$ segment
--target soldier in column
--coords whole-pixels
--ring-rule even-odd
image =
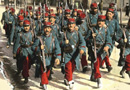
[[[87,24],[85,18],[86,20],[86,16],[85,13],[81,13],[78,20],[77,21],[79,30],[84,38],[86,37],[84,36],[86,36],[88,31]],[[87,57],[86,58],[86,54],[85,52],[82,56],[81,60],[82,70],[83,68],[83,73],[85,73],[90,70],[88,67],[88,63],[86,59]]]
[[[112,67],[110,63],[109,58],[110,57],[114,47],[115,43],[115,41],[117,41],[116,33],[117,35],[118,32],[122,32],[121,31],[118,21],[114,19],[114,9],[110,8],[107,10],[106,17],[106,26],[104,27],[109,28],[110,35],[112,40],[112,45],[110,49],[109,50],[109,56],[106,56],[104,60],[102,61],[101,68],[103,66],[104,62],[106,63],[106,67],[108,70],[109,73],[112,69]]]
[[[9,17],[11,17],[9,19],[9,23],[11,27],[9,29],[9,33],[8,38],[9,36],[7,44],[7,48],[9,48],[9,47],[13,41],[14,35],[14,31],[17,17],[16,17],[15,13],[15,9],[13,8],[11,8],[11,13]]]
[[[76,21],[77,19],[77,9],[73,9],[72,14],[72,19],[73,17]]]
[[[15,53],[16,52],[16,54],[14,54],[14,56],[13,57],[18,61],[16,61],[16,65],[17,65],[17,75],[19,75],[21,72],[23,68],[23,60],[20,58],[20,53],[18,53],[20,49],[18,50],[18,48],[20,47],[20,42],[19,45],[17,45],[17,48],[15,44],[17,42],[16,40],[17,40],[19,33],[23,32],[24,28],[23,26],[24,17],[21,15],[18,16],[18,25],[16,26],[16,28],[15,28],[15,33],[14,33],[14,46],[13,46],[13,53]],[[17,52],[16,51],[17,51]]]
[[[93,27],[95,27],[97,25],[97,21],[98,17],[100,14],[98,11],[98,7],[97,3],[92,3],[90,7],[91,8],[89,12],[87,18],[86,16],[88,26]],[[92,61],[91,60],[91,56],[92,54],[91,49],[92,49],[91,45],[92,47],[91,42],[88,42],[90,41],[86,39],[86,41],[88,49],[88,56],[89,54],[88,60]]]
[[[109,9],[110,8],[114,9],[114,19],[116,19],[119,23],[119,18],[118,13],[115,7],[115,3],[110,3],[109,5]]]
[[[24,61],[23,62],[22,75],[24,79],[24,83],[28,83],[29,71],[29,70],[31,67],[31,63],[33,59],[32,60],[33,55],[32,46],[34,39],[34,35],[32,31],[31,29],[30,31],[30,21],[28,20],[24,20],[23,27],[24,25],[24,30],[23,28],[22,32],[19,33],[15,43],[14,46],[14,47],[18,47],[19,48],[14,48],[14,50],[13,55],[15,59],[16,54],[20,54],[20,60]]]
[[[90,40],[91,43],[92,41],[92,48],[93,46],[92,50],[93,52],[92,56],[93,55],[91,63],[93,65],[92,69],[93,69],[92,71],[90,80],[92,81],[96,81],[97,83],[97,87],[100,87],[98,88],[102,87],[101,76],[100,69],[99,71],[100,67],[101,61],[105,58],[107,54],[109,49],[110,49],[112,45],[112,41],[110,35],[109,29],[104,27],[106,18],[107,17],[103,15],[99,15],[98,18],[96,27],[91,28],[91,30],[89,30],[89,34],[87,34],[91,36],[87,36],[88,38],[86,39]]]
[[[68,19],[71,18],[71,13],[70,15],[71,11],[70,9],[66,9],[65,12],[64,23],[64,27],[67,27]]]
[[[44,27],[44,33],[43,35],[36,38],[34,43],[33,45],[33,49],[36,53],[37,51],[38,56],[41,57],[42,54],[42,59],[40,58],[40,63],[41,79],[41,85],[43,88],[43,90],[47,90],[48,81],[49,75],[50,77],[51,63],[52,61],[55,62],[55,65],[59,65],[60,64],[61,56],[61,52],[60,48],[59,43],[56,37],[52,35],[51,30],[52,30],[51,26],[51,22],[45,22]],[[56,58],[54,60],[53,58],[55,54]],[[44,56],[46,58],[43,58],[43,54]],[[44,63],[44,64],[42,63],[43,61]],[[43,53],[44,51],[44,55]]]
[[[4,13],[3,11],[1,22],[3,25],[4,23],[3,28],[4,30],[5,28],[5,34],[8,35],[8,25],[9,15],[10,11],[9,13],[9,7],[7,6],[5,6],[6,11]]]
[[[40,11],[36,11],[36,15],[35,26],[35,32],[37,36],[38,34],[38,36],[42,34],[42,23],[41,12]]]
[[[120,70],[120,75],[124,78],[125,71],[127,73],[130,78],[130,18],[128,21],[128,24],[124,31],[118,33],[117,36],[119,37],[118,42],[121,46],[121,47],[125,48],[123,50],[124,54],[123,52],[124,58],[125,59],[121,62],[124,63],[124,64],[121,71]]]
[[[62,45],[61,49],[62,47],[64,51],[62,52],[64,52],[63,57],[64,55],[65,67],[65,78],[64,82],[67,87],[69,90],[73,89],[74,82],[73,73],[76,67],[79,71],[79,67],[80,63],[79,60],[85,52],[86,50],[86,46],[84,38],[83,38],[81,33],[79,31],[75,30],[76,24],[75,19],[71,18],[68,19],[68,23],[67,25],[68,29],[64,32],[64,36],[63,38]]]

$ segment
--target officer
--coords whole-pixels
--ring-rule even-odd
[[[89,33],[92,32],[90,33],[92,34],[87,34],[91,36],[87,39],[91,40],[89,41],[93,43],[92,50],[93,52],[94,50],[93,54],[94,56],[92,58],[91,64],[95,66],[91,68],[93,69],[92,72],[90,80],[92,81],[95,81],[96,78],[97,82],[97,86],[100,87],[102,86],[101,79],[100,69],[99,71],[101,61],[104,59],[107,54],[109,49],[111,48],[112,42],[110,35],[109,29],[104,28],[106,18],[107,17],[103,15],[99,15],[98,18],[97,22],[97,26],[90,30],[89,29]],[[88,37],[87,35],[86,37]],[[97,58],[94,58],[95,57]]]
[[[33,52],[31,48],[33,43],[33,38],[34,40],[33,36],[34,36],[31,30],[30,29],[30,21],[28,20],[24,20],[23,27],[24,25],[24,29],[20,34],[19,32],[18,36],[16,40],[16,42],[14,46],[14,47],[18,47],[19,48],[14,48],[14,50],[13,55],[15,59],[16,55],[17,52],[17,55],[20,54],[20,58],[23,60],[23,64],[22,62],[23,66],[22,73],[24,80],[25,78],[24,83],[28,83],[29,72],[30,66],[31,68],[31,63],[33,55]]]
[[[9,48],[9,46],[10,46],[12,41],[13,41],[14,36],[14,32],[16,21],[15,9],[13,8],[11,8],[11,13],[9,17],[11,17],[9,19],[9,23],[11,27],[10,27],[8,31],[9,31],[9,33],[8,38],[9,36],[7,44],[7,48]]]
[[[8,28],[9,24],[8,26],[9,22],[8,23],[9,19],[9,15],[10,11],[9,13],[9,7],[7,6],[5,7],[6,11],[4,12],[3,12],[2,16],[1,23],[4,24],[3,29],[5,29],[5,32],[8,37],[8,32],[9,26]]]
[[[21,49],[18,50],[19,46],[20,48],[20,42],[19,45],[17,45],[17,48],[15,44],[17,41],[16,41],[19,33],[23,32],[24,28],[23,25],[24,17],[21,15],[19,15],[18,18],[18,24],[15,29],[14,40],[13,53],[15,53],[15,50],[18,51]],[[16,61],[17,69],[17,74],[19,75],[21,72],[23,68],[23,62],[22,61],[24,60],[21,60],[20,55],[19,53],[16,53],[17,58],[16,56],[17,63]],[[14,55],[14,57],[15,57],[15,56]]]
[[[115,6],[115,3],[110,3],[109,5],[109,9],[110,8],[114,9],[114,19],[116,19],[119,23],[119,18],[118,13]]]
[[[79,25],[78,24],[79,30],[81,33],[84,38],[87,34],[88,30],[88,29],[86,25],[87,25],[86,20],[85,21],[86,17],[85,13],[81,13],[78,20],[77,21],[77,22]],[[86,54],[85,52],[82,56],[81,60],[81,64],[83,69],[83,73],[87,73],[85,72],[89,70],[88,65],[88,63],[86,59]]]
[[[67,84],[67,88],[72,89],[73,89],[74,82],[73,77],[73,73],[75,69],[76,66],[78,70],[79,68],[80,61],[79,63],[80,56],[81,56],[85,53],[86,47],[86,45],[81,33],[76,30],[75,31],[76,24],[75,19],[71,18],[69,18],[68,21],[68,28],[64,34],[64,36],[62,44],[62,48],[64,48],[64,53],[63,57],[64,55],[65,67],[65,78],[64,82],[66,86]]]
[[[43,90],[47,90],[48,79],[50,74],[51,64],[52,60],[53,61],[55,62],[55,66],[56,65],[60,64],[61,56],[61,52],[60,48],[59,43],[56,37],[52,35],[51,30],[52,30],[51,26],[51,22],[45,22],[44,27],[44,34],[41,36],[35,39],[35,41],[33,45],[33,50],[35,50],[35,52],[40,53],[41,53],[41,49],[43,53],[44,52],[45,59],[41,59],[44,60],[40,62],[41,78],[41,85],[43,88]],[[53,57],[55,54],[56,58],[54,61]],[[42,62],[45,62],[45,64],[42,64]]]
[[[110,8],[107,10],[106,17],[107,15],[106,20],[106,26],[104,27],[109,28],[110,35],[112,40],[112,46],[109,50],[109,56],[106,56],[104,60],[103,60],[101,65],[104,65],[103,64],[105,61],[106,65],[106,66],[108,70],[109,73],[112,69],[109,59],[109,57],[111,54],[113,50],[114,44],[115,46],[115,42],[117,39],[116,35],[118,32],[122,32],[121,31],[118,21],[114,19],[114,9]],[[101,66],[101,67],[102,67],[103,66]]]

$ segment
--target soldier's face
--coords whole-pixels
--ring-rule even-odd
[[[98,21],[98,25],[99,27],[103,27],[105,23],[105,21]]]
[[[57,12],[61,14],[62,14],[62,9],[58,9]]]
[[[37,15],[37,19],[40,19],[40,15]]]
[[[73,24],[68,24],[68,28],[69,28],[71,32],[74,31],[75,26],[74,22]]]
[[[23,26],[23,22],[19,22],[20,26]]]
[[[24,26],[24,29],[27,33],[30,29],[30,26]]]
[[[53,10],[52,12],[51,10],[50,14],[54,14]]]
[[[49,21],[49,18],[47,17],[45,17],[44,21],[47,22]]]
[[[51,31],[51,27],[45,27],[44,30],[45,34],[48,35],[49,35]]]
[[[51,16],[50,21],[53,25],[54,24],[56,20],[53,16],[52,18]]]
[[[66,14],[66,18],[69,19],[70,18],[70,14]]]
[[[94,13],[95,15],[98,11],[98,9],[97,8],[92,8],[92,10]]]
[[[30,12],[30,16],[34,15],[32,14],[34,13]]]
[[[74,12],[73,15],[76,16],[77,16],[77,12]]]
[[[107,17],[108,19],[112,19],[114,15],[112,12],[107,12]]]
[[[7,11],[10,9],[6,8],[6,12]]]

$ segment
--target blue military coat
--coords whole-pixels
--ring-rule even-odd
[[[48,36],[47,37],[44,33],[41,37],[43,41],[44,43],[45,41],[44,52],[46,54],[53,54],[53,53],[56,55],[56,59],[57,57],[60,61],[61,59],[61,50],[59,44],[59,43],[56,37],[51,34]],[[41,44],[40,39],[38,38],[36,38],[32,47],[33,50],[38,53],[41,52],[41,46],[40,48]],[[52,60],[52,56],[45,56],[46,62],[46,66],[49,66],[50,65]]]

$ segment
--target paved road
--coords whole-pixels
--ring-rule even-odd
[[[12,45],[11,47],[7,49],[6,47],[7,39],[4,34],[5,33],[3,29],[1,30],[0,31],[0,60],[4,62],[4,66],[10,79],[11,83],[14,87],[14,90],[41,90],[40,84],[40,79],[38,78],[34,78],[34,66],[30,69],[30,73],[29,82],[28,84],[23,84],[23,79],[21,75],[19,76],[16,75],[16,59],[15,61],[12,57]],[[121,78],[121,75],[120,77],[119,73],[121,69],[120,67],[117,67],[117,65],[119,57],[119,50],[115,48],[114,49],[111,57],[111,62],[113,69],[111,73],[107,73],[107,71],[106,69],[102,70],[101,68],[102,78],[103,87],[99,90],[129,90],[130,86],[130,80],[127,74],[125,74],[125,78]],[[89,81],[91,72],[90,71],[85,74],[84,74],[80,72],[75,72],[74,75],[74,82],[75,80],[74,90],[96,90],[97,88],[97,83]],[[49,90],[66,90],[66,86],[63,84],[64,76],[60,71],[59,67],[58,69],[57,67],[55,70],[54,68],[53,80],[49,82],[48,89]],[[0,85],[1,90],[11,90],[9,84],[5,85],[6,84],[2,85],[1,84],[3,84],[3,81],[0,80]],[[123,22],[127,22],[128,18],[129,17],[123,17]],[[2,13],[4,11],[4,7],[0,6],[0,9]],[[7,89],[8,88],[4,86],[9,86],[9,88]],[[1,18],[1,13],[0,14],[0,20]],[[7,80],[1,79],[5,81]],[[2,27],[1,23],[0,26]],[[123,14],[124,16],[124,13]]]

